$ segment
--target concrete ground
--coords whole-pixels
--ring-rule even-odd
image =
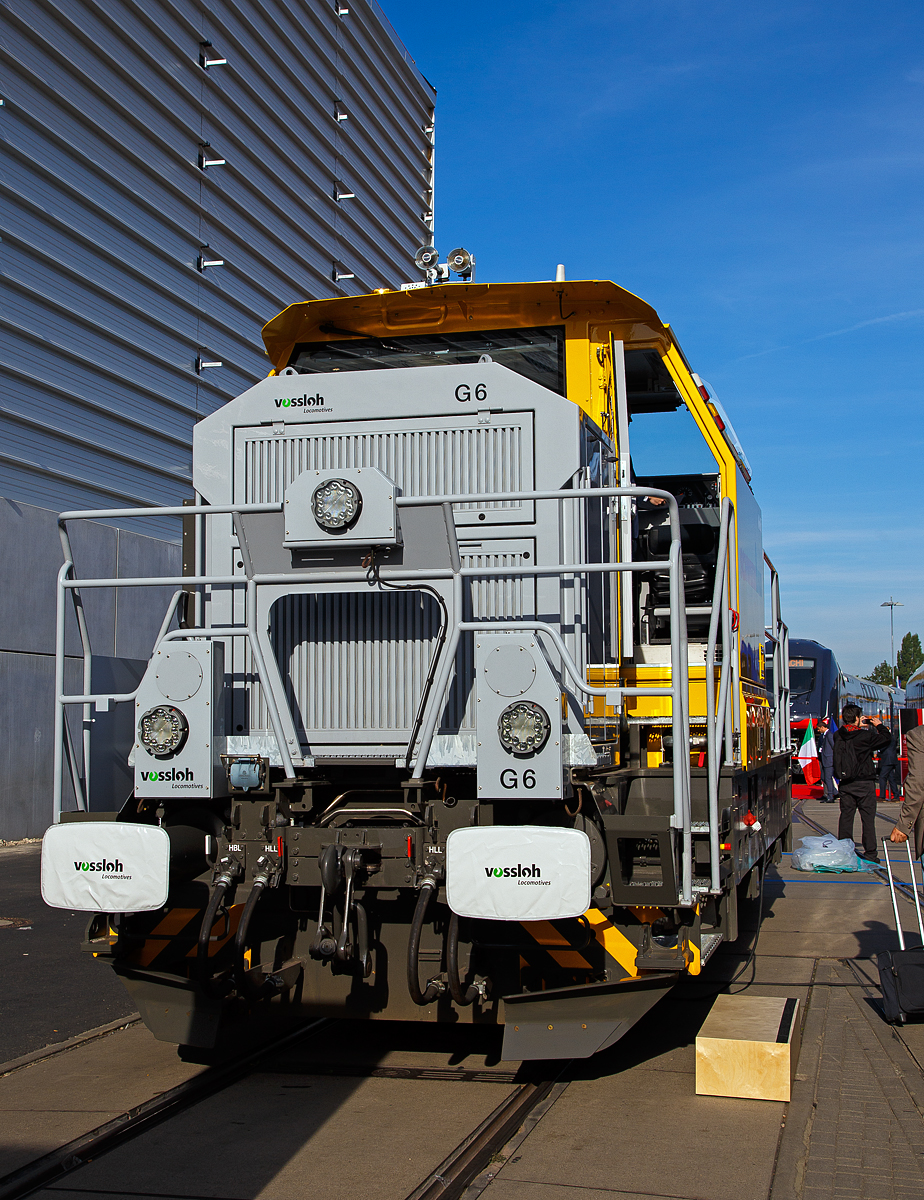
[[[262,1062],[260,1070],[107,1154],[37,1195],[49,1200],[118,1196],[288,1200],[298,1197],[349,1200],[359,1196],[402,1199],[513,1091],[518,1064],[498,1062],[496,1030],[429,1028],[396,1024],[352,1026],[344,1021]],[[0,1080],[0,1176],[146,1098],[204,1069],[178,1061],[174,1047],[155,1042],[142,1027],[136,1026]],[[329,1067],[373,1063],[384,1075],[327,1074]],[[460,1066],[468,1077],[451,1078]]]
[[[124,988],[108,966],[79,951],[88,915],[46,907],[40,895],[40,843],[0,847],[0,971],[5,985],[0,990],[0,1064],[62,1041],[130,1014],[134,1007]]]
[[[564,1087],[537,1124],[511,1141],[471,1189],[466,1200],[920,1200],[924,1196],[924,1022],[895,1030],[884,1024],[878,1009],[878,974],[871,956],[896,945],[888,888],[873,876],[800,875],[787,859],[768,877],[750,995],[798,997],[804,1018],[801,1058],[790,1104],[695,1096],[694,1039],[718,991],[747,962],[746,951],[756,926],[756,903],[744,914],[742,939],[721,951],[699,980],[686,980],[610,1051],[573,1065]],[[385,1025],[344,1026],[261,1064],[261,1071],[38,1193],[44,1200],[86,1200],[106,1196],[221,1200],[401,1200],[511,1089],[516,1065],[498,1062],[498,1040],[472,1029],[440,1030]],[[199,1071],[137,1025],[0,1079],[0,1174]],[[377,1061],[387,1067],[421,1069],[405,1078],[327,1073],[341,1063]],[[833,809],[807,803],[806,812],[830,827]],[[469,1078],[451,1082],[441,1072],[462,1066]],[[906,930],[916,928],[912,906],[903,900]],[[739,993],[752,977],[751,965],[730,989]]]
[[[617,1046],[589,1061],[534,1131],[482,1177],[476,1190],[491,1200],[827,1200],[921,1199],[924,1194],[924,1024],[919,1019],[896,1031],[883,1022],[878,1006],[878,974],[872,955],[898,948],[888,887],[874,876],[820,875],[794,872],[788,856],[767,878],[762,926],[749,994],[799,998],[804,1015],[803,1044],[790,1104],[695,1096],[695,1034],[708,1012],[717,983],[687,981],[661,1003]],[[706,971],[712,980],[729,979],[741,965],[748,937],[714,957]],[[808,802],[805,814],[830,828],[836,808]],[[908,945],[918,945],[913,905],[902,902]],[[885,805],[880,834],[888,835],[893,809]],[[739,992],[752,975],[750,966],[730,991]],[[795,825],[795,841],[816,831]],[[907,866],[896,874],[907,881]]]

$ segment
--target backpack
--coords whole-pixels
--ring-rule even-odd
[[[833,762],[833,774],[841,782],[854,782],[858,777],[860,766],[860,760],[857,754],[855,744],[855,737],[846,735],[839,729],[834,735]]]

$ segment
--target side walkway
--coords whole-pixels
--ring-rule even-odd
[[[701,1097],[695,1094],[695,1037],[717,993],[741,965],[754,929],[714,958],[701,982],[685,981],[616,1047],[578,1067],[558,1101],[526,1135],[515,1138],[465,1195],[471,1200],[487,1191],[486,1200],[923,1200],[924,1185],[924,1021],[893,1030],[881,1019],[876,953],[897,946],[888,887],[874,875],[829,876],[798,873],[787,858],[766,879],[763,922],[750,995],[793,996],[803,1005],[803,1045],[790,1104]],[[832,810],[811,804],[807,814],[827,825]],[[901,901],[906,931],[915,927],[912,904]],[[880,823],[884,835],[892,826],[893,807],[886,805]],[[750,967],[730,990],[737,994],[751,976]],[[796,825],[796,838],[815,831]]]
[[[924,1076],[908,1042],[920,1044],[923,1026],[910,1026],[900,1033],[885,1025],[872,1000],[879,993],[873,964],[820,960],[806,1021],[799,1073],[784,1132],[770,1200],[851,1200],[919,1200],[924,1193]]]

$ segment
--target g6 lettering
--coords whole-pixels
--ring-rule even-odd
[[[473,391],[469,384],[459,384],[455,390],[454,394],[457,401],[464,402],[472,401],[473,397],[476,401],[485,401],[488,397],[486,385],[482,384],[477,384]]]
[[[501,772],[499,779],[501,786],[507,790],[518,790],[520,787],[520,782],[516,771],[508,768]],[[535,789],[536,783],[535,771],[527,769],[523,772],[522,783],[522,787],[527,790]]]

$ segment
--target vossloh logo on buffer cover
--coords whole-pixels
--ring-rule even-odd
[[[76,871],[93,872],[101,872],[101,879],[123,879],[130,880],[132,877],[130,873],[126,873],[122,862],[118,860],[111,861],[101,860],[96,862],[75,861],[74,866]]]
[[[512,867],[485,867],[485,874],[489,879],[516,878],[519,886],[526,885],[550,886],[551,879],[541,879],[541,870],[535,863],[528,866],[518,864]]]
[[[460,916],[507,920],[553,920],[579,916],[589,909],[591,876],[590,841],[580,830],[535,826],[494,826],[456,829],[448,835],[446,845],[446,894],[450,908]]]

